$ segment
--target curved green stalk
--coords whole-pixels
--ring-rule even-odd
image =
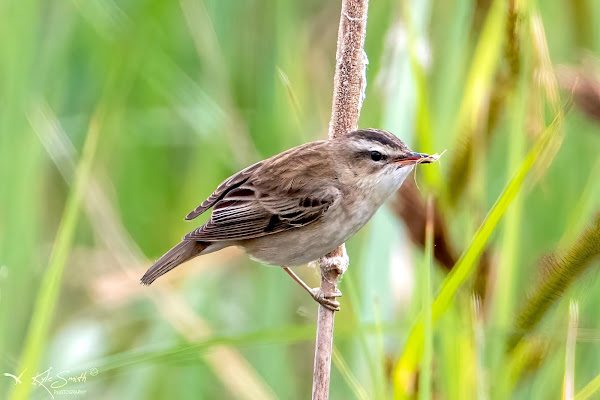
[[[82,156],[76,171],[75,180],[67,200],[51,254],[48,267],[42,280],[35,304],[32,318],[28,330],[24,346],[24,350],[18,372],[27,371],[34,375],[43,354],[55,306],[59,295],[63,272],[71,249],[81,209],[81,203],[92,165],[97,146],[101,123],[100,113],[96,113],[91,119],[87,136],[83,149]],[[26,400],[33,386],[29,384],[21,384],[16,386],[11,396],[11,400]]]

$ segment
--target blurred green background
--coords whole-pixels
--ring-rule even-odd
[[[307,399],[310,395],[317,305],[279,269],[261,266],[233,248],[193,260],[146,288],[137,283],[146,268],[197,224],[182,221],[225,178],[245,166],[299,144],[326,137],[330,113],[340,1],[127,0],[1,1],[0,11],[0,372],[16,376],[0,375],[0,399]],[[420,189],[400,196],[347,244],[352,263],[342,282],[342,311],[337,314],[330,398],[539,399],[599,397],[600,333],[599,225],[593,224],[600,207],[600,89],[596,56],[600,51],[600,2],[592,0],[552,1],[449,0],[401,1],[371,1],[367,26],[368,86],[359,126],[389,129],[418,152],[446,152],[438,164],[419,168],[406,184]],[[430,195],[445,229],[436,223],[435,248],[439,250],[441,233],[452,255],[446,263],[423,249],[424,199]],[[319,284],[316,270],[301,266],[297,272],[313,286]],[[476,231],[508,183],[510,187],[478,236]],[[80,382],[63,380],[78,375]]]

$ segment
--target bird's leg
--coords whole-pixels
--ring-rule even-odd
[[[322,292],[320,288],[311,288],[299,277],[288,267],[283,267],[284,271],[310,294],[313,299],[327,308],[333,311],[340,311],[340,303],[333,298],[342,296],[342,292],[336,289],[336,292],[330,294],[326,294]]]

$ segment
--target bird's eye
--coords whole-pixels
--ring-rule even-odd
[[[370,155],[372,160],[374,161],[378,161],[382,160],[383,156],[380,152],[376,151],[371,151]]]

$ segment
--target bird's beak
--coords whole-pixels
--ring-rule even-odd
[[[412,152],[405,156],[393,162],[393,163],[401,165],[410,165],[424,163],[432,163],[437,159],[427,154],[421,153]]]

